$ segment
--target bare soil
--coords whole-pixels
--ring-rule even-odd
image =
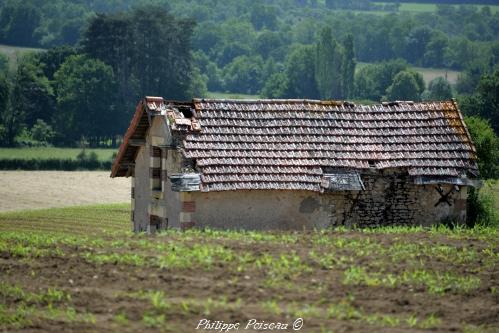
[[[451,268],[453,273],[467,275],[471,269],[482,281],[480,288],[466,293],[448,292],[444,295],[436,295],[406,286],[391,288],[379,286],[343,285],[340,271],[322,269],[316,266],[311,276],[307,274],[291,280],[293,287],[289,289],[270,288],[264,284],[267,273],[258,269],[239,273],[229,271],[224,263],[217,262],[208,271],[197,268],[173,269],[115,264],[94,264],[78,256],[78,248],[64,247],[65,257],[42,257],[35,260],[20,260],[5,253],[0,253],[0,275],[5,283],[23,285],[34,293],[49,286],[64,290],[71,294],[73,307],[79,312],[91,311],[96,319],[96,323],[64,322],[55,320],[39,321],[16,331],[27,332],[203,332],[194,328],[202,318],[245,324],[252,318],[272,322],[292,323],[296,318],[285,311],[280,314],[272,312],[261,305],[268,300],[274,300],[283,308],[292,304],[299,306],[306,304],[321,307],[351,298],[354,307],[366,313],[387,315],[404,318],[409,315],[421,318],[436,315],[442,322],[429,329],[401,325],[397,327],[369,325],[363,320],[330,318],[326,314],[314,315],[303,314],[304,324],[302,332],[460,332],[467,326],[488,328],[476,332],[496,332],[499,316],[499,293],[491,293],[491,288],[496,288],[499,281],[499,272],[495,270],[480,270],[480,262]],[[143,320],[144,313],[151,311],[150,302],[129,295],[144,290],[163,291],[172,305],[164,311],[167,322],[159,327],[148,327]],[[228,242],[224,245],[235,251],[251,251],[270,254],[285,250],[288,245],[247,244],[235,242]],[[483,246],[479,242],[445,239],[445,243],[457,246]],[[209,313],[202,309],[207,304],[223,297],[226,303],[223,307],[212,306]],[[442,267],[441,260],[425,257],[428,267]],[[115,323],[116,314],[125,314],[129,321],[126,325]],[[421,235],[404,235],[405,240],[416,243],[421,241]],[[300,252],[310,250],[310,244],[306,241],[296,244]],[[406,268],[402,263],[392,267],[393,274],[401,273]],[[396,239],[393,235],[383,235],[387,246]],[[186,300],[196,300],[200,306],[184,305]],[[356,265],[366,265],[364,261],[359,259]],[[241,327],[238,331],[252,332],[257,330],[245,330]],[[285,332],[294,332],[290,325]]]
[[[109,172],[97,171],[0,171],[0,212],[22,210],[94,204],[116,203],[129,201],[130,195],[130,180],[126,178],[109,178]]]

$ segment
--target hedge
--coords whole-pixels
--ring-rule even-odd
[[[0,159],[0,170],[61,170],[65,171],[84,170],[111,170],[112,161],[103,161],[88,159],[60,159],[56,158],[44,159],[35,158],[33,159]]]

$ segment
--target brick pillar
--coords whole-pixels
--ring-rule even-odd
[[[150,146],[150,164],[149,175],[150,185],[152,193],[148,207],[149,221],[148,229],[147,231],[151,233],[168,227],[167,215],[165,206],[161,204],[164,198],[164,191],[166,184],[166,156],[165,152],[162,148],[154,146]]]
[[[151,146],[150,149],[150,157],[149,172],[150,186],[151,190],[162,190],[161,177],[161,150],[159,147]]]
[[[164,148],[161,148],[161,176],[160,174],[161,182],[161,186],[163,193],[166,191],[167,179],[168,179],[167,166],[168,150]]]
[[[196,209],[195,202],[191,193],[189,192],[180,192],[180,202],[181,206],[180,219],[180,224],[181,230],[186,230],[194,227],[195,223],[192,216]]]

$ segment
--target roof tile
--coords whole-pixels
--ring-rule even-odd
[[[179,112],[167,113],[172,127],[186,133],[181,150],[185,157],[194,159],[201,174],[201,191],[215,191],[245,189],[296,189],[316,191],[323,191],[321,184],[325,169],[335,168],[339,170],[379,168],[402,168],[407,170],[411,176],[459,176],[468,171],[476,175],[476,152],[455,101],[414,103],[410,102],[387,103],[382,105],[353,105],[335,101],[299,100],[214,100],[194,99],[191,105],[195,110],[195,117],[185,120]],[[159,106],[148,102],[147,106],[155,109]]]
[[[203,176],[203,191],[245,189],[305,189],[321,191],[319,184],[323,173],[322,168],[368,169],[374,164],[376,168],[407,168],[411,175],[458,175],[460,170],[477,170],[475,150],[467,133],[456,105],[453,101],[421,103],[400,103],[392,105],[371,105],[345,106],[341,102],[304,100],[194,100],[194,105],[202,130],[197,133],[189,133],[185,138],[183,152],[187,158],[195,158]]]

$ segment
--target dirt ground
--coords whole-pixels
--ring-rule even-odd
[[[467,293],[449,291],[444,295],[429,294],[425,289],[408,286],[393,288],[360,285],[354,286],[343,284],[341,271],[324,269],[308,259],[314,271],[289,280],[291,285],[285,288],[265,286],[264,279],[268,278],[269,271],[249,268],[243,272],[230,271],[228,262],[215,262],[208,270],[197,267],[174,269],[127,265],[112,263],[99,265],[84,259],[77,252],[82,250],[64,246],[65,257],[42,257],[35,260],[22,260],[0,251],[0,274],[4,283],[21,285],[34,292],[50,286],[70,292],[72,305],[80,313],[90,311],[97,318],[95,323],[86,323],[38,320],[18,332],[196,332],[195,326],[202,318],[244,323],[253,318],[267,321],[292,323],[298,315],[306,320],[302,332],[453,332],[462,331],[463,327],[476,327],[471,332],[497,332],[493,329],[477,329],[497,325],[499,294],[490,292],[497,284],[497,271],[485,270],[477,274],[482,282],[479,288]],[[400,317],[411,315],[420,318],[435,314],[440,322],[427,330],[420,327],[410,327],[403,322],[395,328],[388,324],[369,324],[356,311]],[[155,313],[148,301],[132,296],[141,290],[154,290],[164,292],[168,300],[168,305],[160,308],[166,319],[158,328],[144,323],[143,314]],[[261,243],[257,245],[230,241],[222,241],[225,247],[239,253],[247,251],[270,254],[287,250],[287,246]],[[330,303],[342,304],[347,298],[354,312],[345,309],[333,317],[312,308],[322,309]],[[434,240],[439,244],[455,246],[471,246],[482,252],[484,243],[473,241],[451,240],[439,237]],[[480,269],[479,262],[467,266],[458,264],[452,273],[466,274]],[[380,241],[387,246],[399,241],[399,236],[385,235],[381,237],[372,237],[372,241]],[[446,264],[437,259],[425,257],[428,267],[436,268]],[[312,245],[305,239],[296,244],[300,252],[311,249]],[[419,235],[405,235],[403,239],[416,243],[425,240]],[[294,304],[302,308],[301,313],[291,313],[283,309]],[[391,270],[395,274],[402,272],[406,265],[394,265]],[[117,314],[126,315],[127,323],[116,322]],[[264,306],[270,300],[275,300],[274,310]],[[6,300],[6,305],[15,306],[17,299]],[[363,265],[365,259],[358,258],[355,265]],[[172,240],[165,238],[156,241],[167,243]],[[133,246],[128,251],[141,251]],[[288,326],[287,332],[294,331]],[[354,240],[359,235],[353,233]]]
[[[97,171],[0,171],[0,212],[33,209],[71,206],[93,204],[125,202],[129,201],[130,193],[130,178],[109,178],[109,172]]]

